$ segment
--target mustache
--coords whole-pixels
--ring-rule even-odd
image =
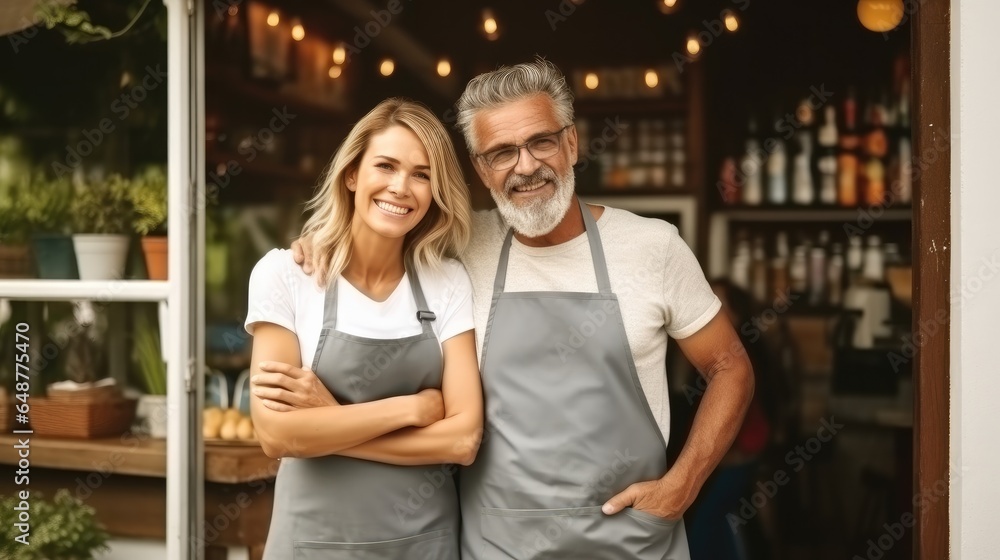
[[[556,182],[557,178],[556,174],[551,168],[542,166],[529,176],[514,174],[509,176],[505,182],[505,191],[508,193],[515,188],[547,181]]]

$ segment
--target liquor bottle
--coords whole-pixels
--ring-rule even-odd
[[[880,238],[876,235],[869,235],[867,241],[867,245],[864,251],[862,275],[863,281],[873,284],[884,284],[885,276],[884,256],[882,250]]]
[[[885,174],[883,159],[888,152],[888,139],[884,124],[886,111],[884,105],[876,103],[871,106],[868,119],[869,125],[863,144],[865,157],[864,170],[864,202],[868,205],[879,205],[884,202],[886,193]]]
[[[793,192],[793,201],[799,205],[810,205],[814,203],[815,191],[811,166],[812,160],[811,134],[809,130],[801,130],[797,135],[799,150],[794,159]]]
[[[908,205],[912,203],[912,157],[909,98],[909,86],[907,81],[902,82],[897,108],[899,140],[897,146],[898,167],[893,182],[893,187],[899,203],[903,205]]]
[[[653,154],[653,159],[651,165],[650,181],[653,187],[660,188],[665,188],[669,186],[669,179],[668,144],[666,136],[665,123],[662,119],[657,119],[652,121],[651,130],[651,142]]]
[[[824,110],[824,122],[818,130],[817,141],[819,145],[817,165],[820,175],[820,181],[819,198],[821,203],[825,205],[836,205],[838,196],[837,189],[837,157],[836,148],[838,140],[838,135],[836,123],[836,108],[832,105],[828,105]]]
[[[809,250],[806,244],[800,242],[793,250],[789,268],[789,278],[791,294],[797,299],[806,296],[808,292],[809,281],[808,274],[808,256]]]
[[[824,230],[819,235],[818,243],[810,248],[809,255],[808,273],[809,295],[808,300],[810,305],[817,306],[823,304],[826,298],[827,270],[827,261],[826,246],[829,241],[829,236],[828,232]]]
[[[741,171],[744,178],[743,203],[749,206],[760,206],[763,200],[763,152],[757,138],[756,122],[751,118],[748,125],[748,135],[745,146],[746,150],[740,164]]]
[[[735,286],[749,293],[750,289],[751,249],[745,232],[741,232],[738,238],[733,258],[730,265],[730,282]]]
[[[738,204],[741,197],[737,165],[735,159],[731,157],[726,157],[721,165],[719,179],[717,185],[718,190],[724,204],[730,206]]]
[[[840,243],[834,243],[831,248],[831,252],[827,269],[827,303],[831,306],[838,307],[842,305],[843,301],[844,285],[845,263],[842,246]]]
[[[776,118],[774,127],[776,135],[772,139],[776,145],[767,160],[767,191],[768,203],[774,205],[783,205],[787,202],[788,196],[787,173],[787,162],[786,147],[780,130],[781,121]]]
[[[790,287],[789,284],[789,251],[788,238],[786,232],[780,231],[777,235],[775,256],[771,262],[771,272],[770,276],[771,292],[773,298],[780,299],[788,299]]]
[[[858,203],[858,160],[857,151],[859,143],[859,139],[856,127],[856,106],[853,91],[849,90],[844,103],[844,128],[839,140],[839,150],[837,160],[837,172],[838,202],[841,207],[856,207]]]
[[[686,181],[686,155],[682,121],[676,120],[673,124],[673,129],[670,136],[671,144],[671,162],[672,166],[670,176],[670,187],[674,189],[684,189]]]
[[[761,236],[754,237],[750,279],[750,288],[751,294],[754,300],[759,303],[765,303],[767,298],[767,284],[768,268],[764,241]]]
[[[863,262],[863,238],[860,236],[851,236],[845,258],[847,273],[847,287],[851,287],[860,282]]]

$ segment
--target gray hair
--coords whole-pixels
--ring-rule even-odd
[[[560,125],[567,126],[573,123],[573,95],[562,72],[552,63],[540,57],[532,62],[518,64],[513,66],[503,66],[494,71],[481,74],[471,79],[456,105],[458,110],[457,125],[464,137],[470,153],[477,153],[478,144],[472,130],[472,121],[480,110],[496,108],[538,94],[545,94],[551,99]]]

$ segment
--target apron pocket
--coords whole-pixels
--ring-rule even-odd
[[[416,560],[458,560],[459,556],[457,540],[451,530],[443,529],[414,536],[384,541],[362,542],[353,542],[294,541],[294,560],[395,560],[399,559]]]
[[[603,513],[600,505],[576,508],[516,510],[491,508],[482,508],[483,560],[550,560],[572,558],[586,558],[590,560],[621,560],[627,558],[646,560],[682,559],[687,558],[686,536],[673,537],[679,523],[628,508],[616,515],[608,516]],[[676,557],[672,552],[679,548],[683,548]]]

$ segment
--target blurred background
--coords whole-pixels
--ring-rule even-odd
[[[751,355],[757,377],[757,396],[735,446],[687,516],[694,559],[848,558],[874,547],[886,558],[910,558],[909,532],[883,547],[878,539],[912,510],[911,198],[913,173],[923,165],[911,155],[910,7],[899,0],[824,2],[709,0],[438,2],[343,0],[215,0],[205,3],[204,60],[206,197],[205,282],[206,411],[207,511],[213,514],[243,491],[262,497],[224,523],[206,518],[209,557],[258,558],[266,532],[274,465],[256,447],[244,416],[250,339],[243,331],[250,269],[269,248],[289,246],[304,222],[303,208],[343,137],[357,119],[387,96],[404,96],[424,102],[453,130],[455,102],[471,76],[542,55],[562,68],[574,92],[580,151],[576,189],[584,198],[674,223],[700,260]],[[165,280],[166,194],[167,131],[165,9],[157,0],[7,2],[0,13],[0,125],[0,275],[12,280],[112,278]],[[156,303],[25,302],[0,300],[4,338],[18,321],[30,320],[57,349],[39,368],[38,396],[58,400],[63,380],[86,385],[87,394],[106,394],[100,379],[113,379],[113,405],[57,410],[51,452],[65,456],[38,475],[51,495],[65,487],[91,508],[113,544],[162,539],[164,489],[154,470],[144,471],[133,452],[98,485],[83,483],[129,434],[153,456],[162,444],[151,406],[165,393]],[[705,386],[677,351],[669,356],[673,425],[670,453],[677,455]],[[469,163],[461,136],[452,131],[477,210],[493,204]],[[16,383],[6,342],[0,374],[12,394]],[[116,237],[110,258],[92,248],[92,234]],[[123,495],[132,495],[147,518],[119,509]]]

